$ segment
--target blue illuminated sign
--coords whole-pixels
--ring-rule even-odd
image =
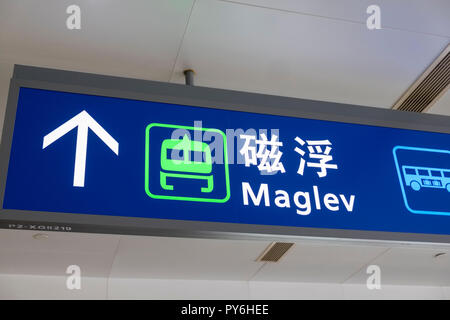
[[[251,113],[164,103],[26,88],[21,87],[19,95],[3,205],[3,209],[79,214],[276,226],[450,235],[450,134]]]

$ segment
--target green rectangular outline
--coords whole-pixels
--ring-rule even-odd
[[[204,128],[176,125],[157,123],[150,123],[146,128],[146,134],[145,157],[145,190],[148,196],[155,199],[176,200],[202,202],[225,203],[230,199],[230,192],[229,169],[228,164],[227,145],[227,141],[225,133],[218,129]],[[158,127],[179,129],[207,131],[219,133],[222,135],[224,143],[224,158],[225,170],[226,190],[227,194],[226,194],[225,198],[219,199],[210,198],[188,197],[178,196],[156,195],[151,193],[149,189],[149,135],[151,127]]]

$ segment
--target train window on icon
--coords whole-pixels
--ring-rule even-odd
[[[412,168],[406,168],[405,171],[406,174],[411,175],[416,175],[416,170]]]
[[[444,177],[450,178],[450,171],[444,171],[443,174],[444,172]]]
[[[429,176],[429,172],[430,171],[426,170],[419,169],[418,172],[419,175],[424,176]]]
[[[431,173],[432,176],[435,177],[442,177],[442,175],[440,171],[432,170]]]

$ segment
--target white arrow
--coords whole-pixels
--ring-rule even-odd
[[[77,115],[60,126],[45,136],[43,140],[43,149],[44,149],[73,129],[77,127],[77,137],[75,159],[74,177],[73,184],[74,187],[84,187],[86,162],[88,131],[89,127],[117,156],[119,146],[118,142],[95,121],[86,111],[82,111]]]

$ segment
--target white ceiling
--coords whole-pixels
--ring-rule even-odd
[[[33,239],[37,231],[0,230],[0,274],[65,276],[68,265],[79,265],[84,277],[109,279],[164,279],[217,280],[259,282],[302,282],[352,284],[365,284],[368,276],[366,270],[368,265],[375,264],[381,268],[383,284],[433,286],[450,286],[450,246],[418,246],[376,243],[354,243],[333,241],[302,239],[295,240],[295,246],[277,263],[264,263],[255,260],[271,242],[263,240],[237,240],[174,238],[66,233],[50,232],[47,239]],[[436,253],[447,253],[439,258],[433,258]]]
[[[0,274],[25,274],[61,276],[66,274],[66,270],[68,266],[80,263],[80,267],[86,266],[84,270],[85,275],[91,277],[103,277],[108,275],[110,271],[119,240],[119,237],[111,235],[97,235],[93,234],[85,235],[69,235],[62,233],[55,232],[50,235],[49,239],[41,240],[36,240],[32,236],[37,233],[7,230],[0,230]]]
[[[227,2],[246,4],[271,9],[276,9],[282,11],[333,19],[362,24],[365,24],[367,16],[366,9],[369,5],[377,4],[381,10],[382,25],[383,29],[395,29],[406,31],[436,35],[446,37],[450,37],[450,23],[448,16],[450,5],[447,0],[379,0],[375,1],[371,0],[318,0],[314,1],[308,0],[236,0]]]
[[[193,67],[198,73],[196,81],[200,85],[313,99],[381,107],[391,107],[400,96],[448,44],[449,39],[441,36],[405,31],[397,29],[386,29],[375,31],[369,31],[364,23],[356,23],[338,19],[321,17],[220,1],[198,0],[195,4],[177,62],[171,81],[182,82],[183,78],[180,71],[187,67]],[[359,16],[364,16],[364,10]]]
[[[190,279],[248,280],[256,273],[261,264],[254,261],[265,248],[270,243],[262,241],[248,241],[201,239],[162,238],[154,237],[122,237],[112,266],[111,277],[118,278],[135,278]]]
[[[427,285],[444,286],[450,284],[450,250],[429,249],[421,248],[396,248],[392,248],[375,259],[370,263],[381,267],[382,282],[392,284],[404,284],[412,281],[417,285]],[[361,270],[356,274],[354,274],[350,280],[349,278],[347,283],[360,283],[368,278],[365,270]],[[434,255],[443,252],[447,254],[435,258]]]
[[[437,114],[450,116],[450,91],[447,90],[447,91],[432,107],[429,112]]]
[[[23,63],[90,72],[99,72],[111,75],[119,75],[166,81],[170,78],[180,42],[187,23],[192,2],[183,0],[167,1],[134,0],[125,2],[117,0],[111,1],[92,1],[88,0],[76,1],[81,9],[82,24],[81,30],[71,31],[66,28],[66,8],[73,2],[65,1],[46,0],[38,2],[31,0],[16,1],[12,0],[0,0],[0,59],[6,59],[15,63]]]
[[[164,81],[183,82],[182,70],[187,67],[195,68],[197,85],[381,107],[390,107],[449,43],[450,35],[450,2],[446,0],[380,0],[383,30],[370,31],[365,27],[366,9],[373,2],[368,0],[283,0],[277,1],[261,0],[231,1],[209,0],[136,0],[125,2],[117,0],[103,1],[80,0],[76,3],[81,7],[82,21],[81,30],[69,30],[65,27],[66,7],[72,2],[44,0],[37,3],[32,0],[0,0],[0,60],[16,63]]]
[[[73,1],[47,0],[0,0],[0,117],[4,112],[8,83],[14,63],[163,81],[183,83],[182,70],[188,67],[196,71],[195,84],[205,86],[389,108],[440,53],[448,45],[450,38],[450,2],[446,0],[378,0],[382,16],[382,30],[369,31],[365,26],[366,8],[374,1],[362,0],[250,0],[230,1],[208,0],[136,0],[130,1],[108,0],[78,0],[82,13],[82,30],[68,31],[65,26],[66,8]],[[366,283],[365,267],[372,263],[381,266],[385,283],[432,285],[450,285],[450,253],[448,248],[414,248],[377,245],[298,241],[289,254],[276,264],[263,264],[254,260],[270,241],[209,240],[104,235],[51,233],[48,240],[34,240],[31,232],[0,230],[0,274],[64,275],[68,264],[79,264],[86,275],[94,279],[148,278],[244,280],[254,283],[265,281],[290,281],[348,283]],[[448,92],[429,112],[450,115],[450,96]],[[437,260],[433,255],[444,250],[448,254]]]

